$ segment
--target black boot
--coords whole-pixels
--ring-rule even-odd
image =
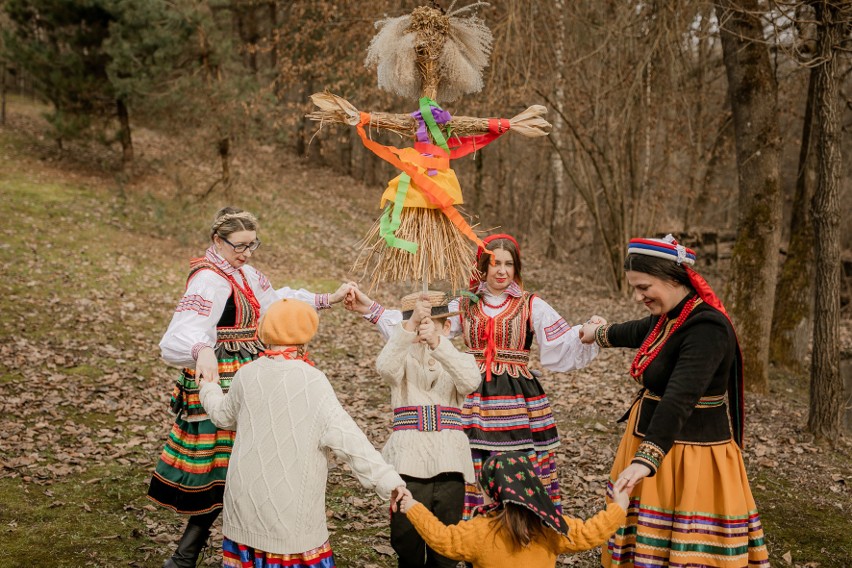
[[[195,568],[202,549],[206,544],[207,539],[210,533],[210,528],[194,524],[189,522],[178,544],[178,546],[171,558],[164,563],[163,568]]]

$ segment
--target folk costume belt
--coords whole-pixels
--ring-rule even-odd
[[[725,404],[726,395],[724,393],[720,395],[706,396],[700,398],[695,405],[695,409],[702,409],[718,407]],[[645,390],[640,397],[656,401],[660,401],[661,397],[647,390]]]
[[[414,430],[425,432],[430,432],[446,430],[462,430],[461,413],[460,408],[438,405],[416,406],[399,407],[394,409],[393,431]]]

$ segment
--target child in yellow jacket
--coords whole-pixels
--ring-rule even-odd
[[[559,554],[587,550],[604,543],[625,521],[629,501],[627,492],[616,492],[606,510],[586,521],[559,515],[525,454],[513,451],[493,455],[484,462],[479,479],[484,493],[490,499],[471,520],[448,526],[442,523],[405,490],[398,505],[430,547],[446,557],[471,563],[474,568],[554,568]]]

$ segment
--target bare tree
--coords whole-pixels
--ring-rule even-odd
[[[777,84],[773,74],[763,33],[759,0],[715,0],[716,15],[719,23],[735,131],[739,187],[737,239],[732,257],[728,304],[737,325],[744,354],[744,372],[751,390],[765,392],[768,388],[768,361],[769,339],[778,267],[778,250],[780,241],[781,197],[779,178],[780,136],[778,122]]]
[[[812,318],[814,263],[814,229],[811,211],[811,204],[818,179],[814,111],[816,100],[816,67],[810,71],[807,101],[803,124],[795,193],[792,208],[789,245],[777,287],[771,330],[770,347],[770,362],[794,372],[804,371],[810,335]]]
[[[843,386],[840,374],[839,314],[840,310],[840,214],[839,189],[841,172],[839,59],[841,51],[841,42],[852,19],[852,6],[848,1],[814,0],[813,4],[817,23],[817,55],[819,63],[816,67],[816,118],[819,130],[817,149],[819,160],[819,181],[814,200],[814,226],[816,242],[816,264],[814,338],[808,428],[818,440],[834,442],[840,437],[843,407]]]

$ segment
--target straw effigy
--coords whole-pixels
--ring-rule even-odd
[[[422,280],[425,289],[430,281],[447,280],[453,289],[465,289],[475,258],[475,245],[482,242],[454,207],[463,203],[456,177],[448,165],[421,167],[425,163],[420,157],[456,157],[476,150],[510,130],[526,137],[544,136],[550,132],[550,125],[543,117],[547,109],[536,104],[509,120],[457,116],[439,123],[423,114],[445,113],[435,101],[452,101],[462,95],[480,91],[483,87],[482,72],[489,59],[492,37],[484,22],[475,16],[461,16],[465,12],[484,3],[480,2],[448,14],[436,8],[420,6],[407,15],[377,21],[378,32],[371,42],[366,59],[367,66],[376,66],[379,88],[421,101],[418,119],[411,115],[360,111],[347,101],[330,93],[316,93],[310,97],[317,108],[306,116],[321,124],[346,124],[357,127],[363,142],[375,153],[403,170],[403,174],[391,182],[383,197],[385,210],[364,239],[354,270],[368,276],[373,287],[382,282],[405,280]],[[428,139],[432,149],[413,157],[396,148],[382,146],[372,140],[367,131],[388,131],[424,142],[424,123],[428,123]],[[452,155],[447,145],[454,148],[466,144],[465,151]]]

